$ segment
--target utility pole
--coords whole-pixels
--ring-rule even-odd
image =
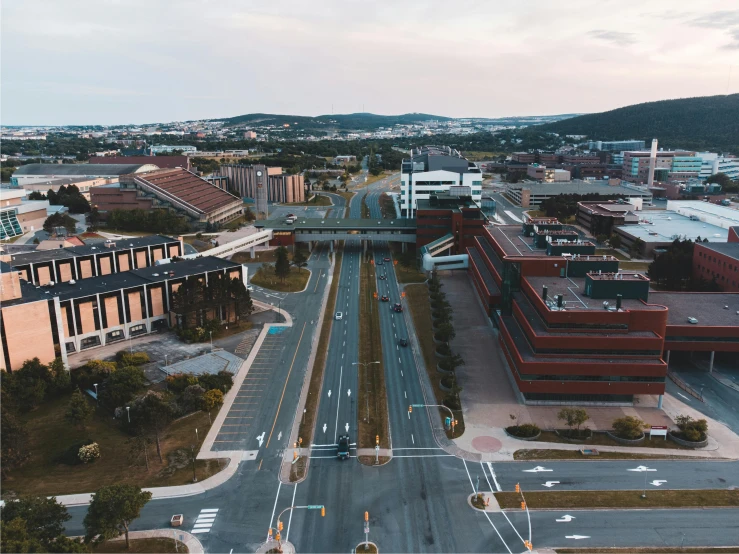
[[[368,511],[365,511],[364,517],[364,521],[365,545],[364,547],[365,551],[369,549],[368,544],[369,522],[369,516]]]
[[[193,474],[193,483],[197,482],[196,472],[195,459],[194,449],[194,445],[191,445],[192,464]]]

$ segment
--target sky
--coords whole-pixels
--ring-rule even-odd
[[[421,112],[454,117],[492,117],[597,112],[646,101],[739,92],[739,4],[734,0],[566,0],[324,0],[3,0],[0,5],[0,125],[135,124],[227,117],[257,112],[302,115],[366,112],[385,114]]]

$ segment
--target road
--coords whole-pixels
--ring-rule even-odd
[[[358,332],[358,276],[361,250],[358,241],[347,241],[339,280],[338,311],[343,311],[342,321],[335,321],[330,338],[322,395],[318,407],[316,438],[307,479],[298,485],[279,483],[278,474],[302,385],[321,298],[327,284],[329,243],[317,244],[308,264],[313,273],[305,292],[285,295],[280,304],[293,316],[294,326],[269,336],[250,373],[254,381],[246,381],[226,421],[234,431],[222,430],[223,449],[258,450],[256,461],[242,462],[235,476],[221,486],[197,496],[151,501],[131,527],[135,530],[167,527],[172,513],[184,513],[188,532],[203,509],[218,510],[209,531],[197,534],[208,552],[249,552],[261,544],[279,512],[290,505],[323,504],[328,511],[324,519],[317,510],[298,510],[286,518],[284,536],[302,552],[348,552],[365,537],[362,531],[364,510],[370,513],[370,539],[389,552],[523,552],[523,539],[529,539],[529,515],[534,546],[665,546],[684,545],[722,545],[739,543],[735,510],[575,511],[570,522],[556,522],[566,513],[542,511],[485,514],[471,510],[466,501],[479,482],[480,490],[512,490],[517,482],[526,490],[640,489],[644,479],[668,481],[661,488],[722,488],[739,485],[737,462],[695,461],[625,461],[476,463],[463,461],[439,449],[433,438],[428,415],[419,408],[408,418],[407,404],[423,402],[420,378],[411,347],[400,347],[396,339],[408,336],[407,313],[397,314],[389,308],[400,296],[393,264],[383,260],[391,256],[385,244],[375,244],[373,253],[379,276],[383,271],[388,279],[377,281],[379,291],[391,297],[391,303],[379,303],[393,458],[381,468],[336,459],[333,444],[348,422],[350,437],[356,437],[357,408],[355,399]],[[382,179],[351,200],[351,217],[360,217],[362,198],[366,195],[372,217],[379,217],[379,195],[388,182]],[[70,508],[73,519],[66,525],[69,534],[81,534],[85,507]],[[643,465],[657,472],[628,471]],[[344,214],[338,208],[331,215]]]

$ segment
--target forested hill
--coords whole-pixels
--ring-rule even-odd
[[[593,140],[644,139],[649,144],[652,138],[658,138],[660,147],[726,151],[739,155],[739,94],[688,98],[638,104],[600,113],[584,115],[540,126],[537,130],[544,130],[564,134],[586,135]]]
[[[386,116],[367,113],[324,115],[313,117],[273,114],[265,114],[257,113],[234,117],[223,120],[226,126],[245,124],[273,125],[280,126],[284,124],[295,125],[308,129],[335,129],[339,130],[358,129],[372,130],[380,127],[391,126],[398,124],[410,124],[432,120],[445,121],[452,119],[447,117],[418,113],[413,113],[394,116]]]

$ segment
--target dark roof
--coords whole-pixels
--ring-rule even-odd
[[[242,200],[219,188],[211,183],[184,169],[178,168],[177,169],[161,170],[148,173],[137,176],[137,180],[144,182],[163,191],[168,195],[188,204],[201,213],[207,214],[235,203],[241,204]]]
[[[14,173],[14,175],[59,175],[82,176],[114,176],[139,172],[145,164],[29,164],[19,167]]]
[[[63,248],[48,250],[38,250],[26,253],[12,255],[10,263],[14,266],[36,263],[75,257],[78,256],[86,256],[103,252],[113,252],[135,248],[177,242],[177,239],[161,235],[150,235],[148,236],[124,239],[116,239],[111,242],[116,246],[99,246],[88,244],[81,246]]]
[[[730,242],[722,243],[721,242],[711,243],[713,242],[703,243],[701,241],[700,246],[713,251],[717,253],[734,259],[735,260],[739,261],[739,243],[728,243]]]
[[[97,156],[91,157],[88,161],[89,164],[99,165],[100,164],[153,164],[163,169],[180,167],[189,168],[188,157],[184,156],[124,156],[102,157]]]
[[[666,306],[669,310],[667,326],[704,326],[739,327],[739,293],[704,293],[682,292],[661,292],[651,291],[649,297],[649,303]],[[687,317],[693,317],[698,320],[698,324],[691,324],[687,321]]]

